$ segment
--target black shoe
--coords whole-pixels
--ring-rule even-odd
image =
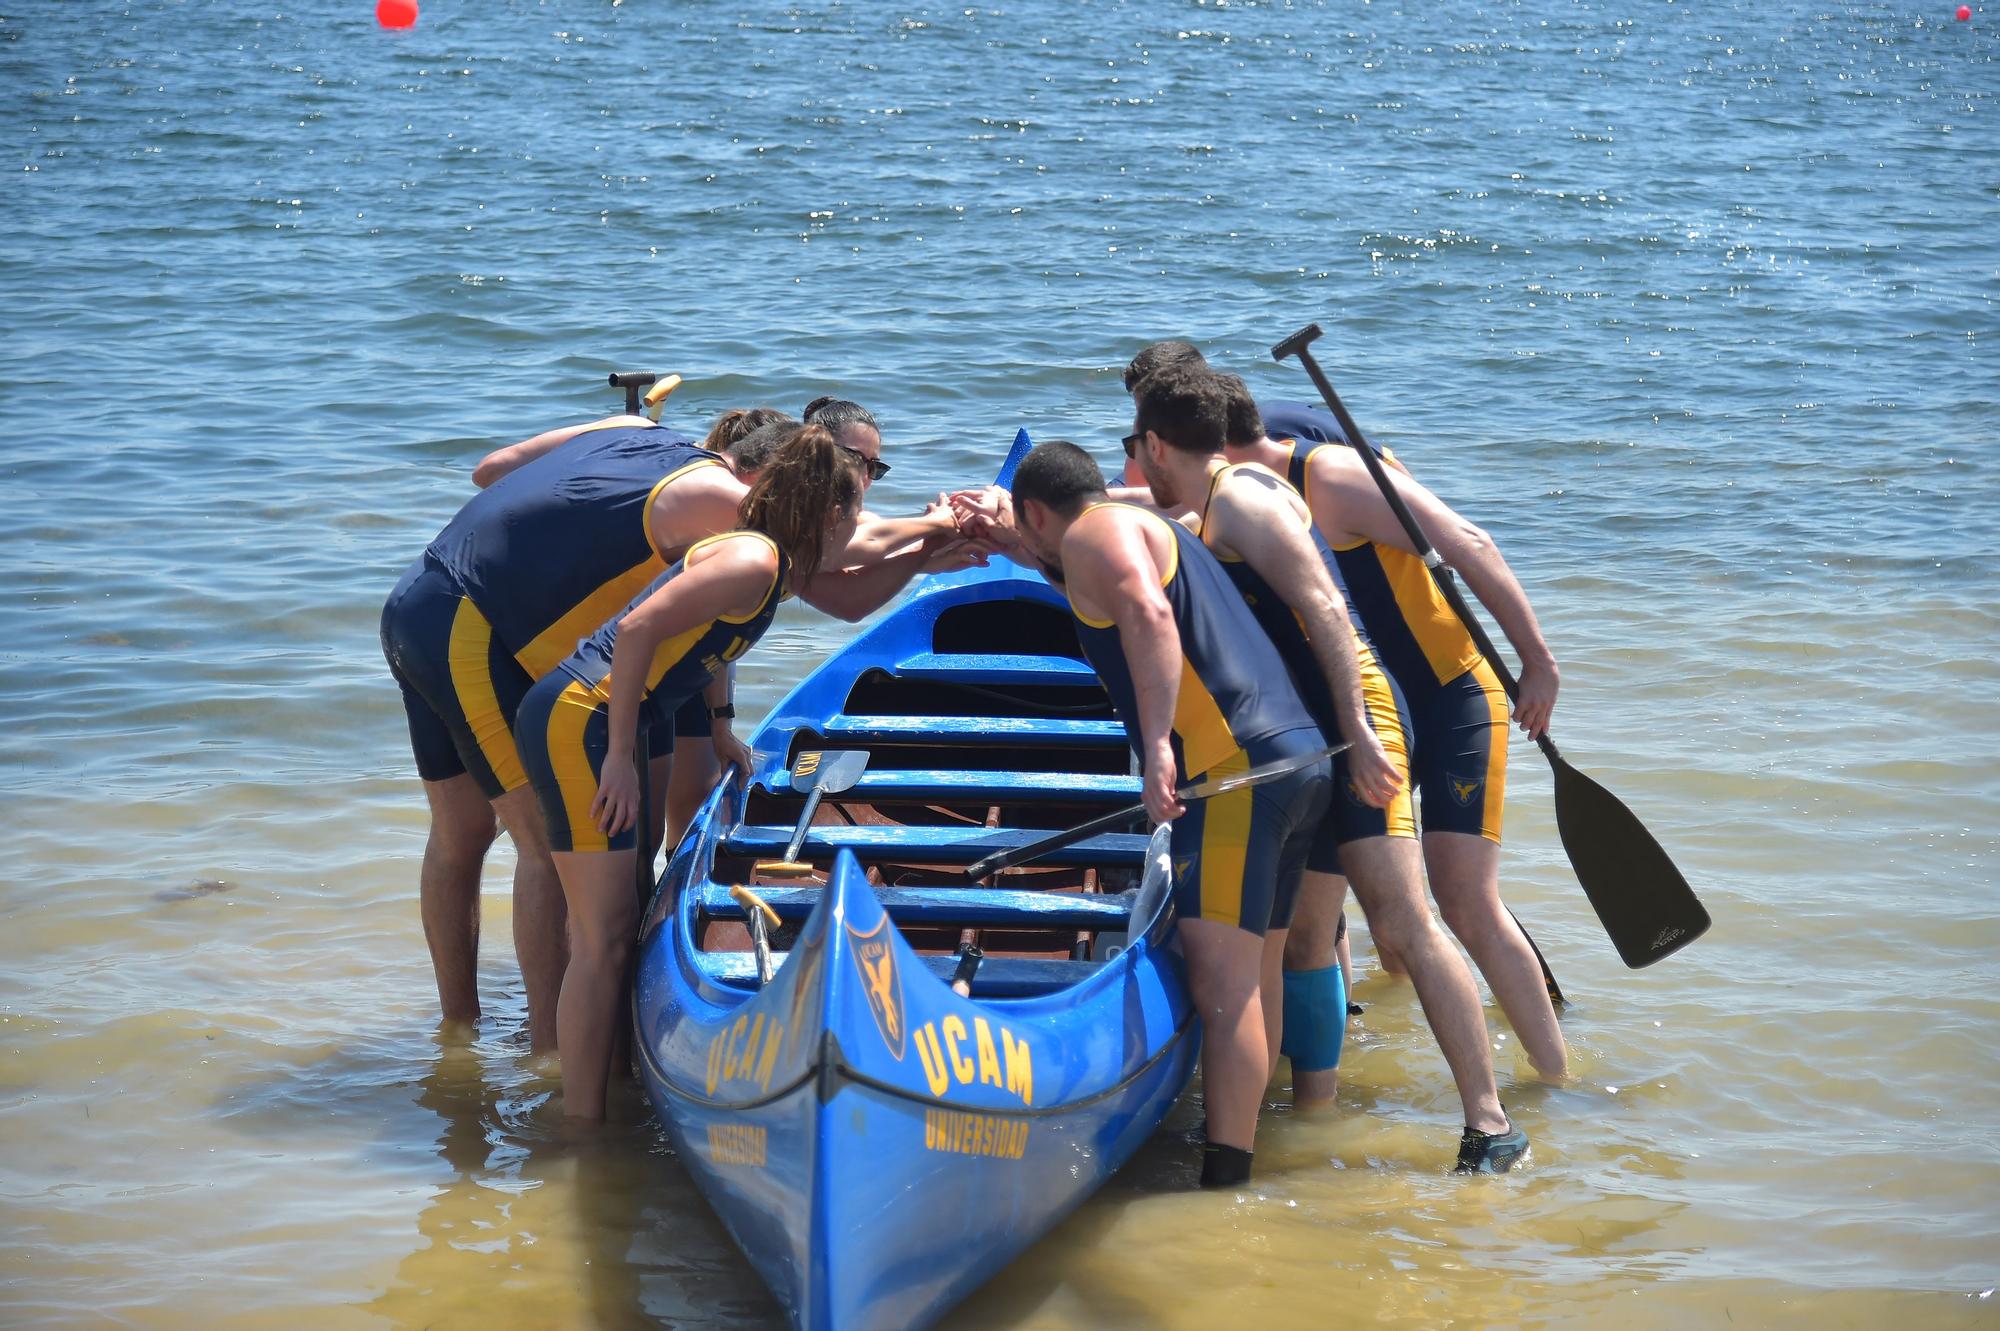
[[[1347,1014],[1350,1018],[1362,1016],[1365,1010],[1362,1004],[1350,1001],[1347,1005]]]
[[[1490,1134],[1467,1127],[1461,1139],[1457,1163],[1453,1172],[1458,1174],[1505,1173],[1528,1154],[1530,1142],[1526,1133],[1511,1124],[1506,1132]]]

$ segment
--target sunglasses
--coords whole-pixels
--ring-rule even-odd
[[[1143,439],[1143,435],[1137,432],[1124,436],[1121,441],[1125,456],[1129,459],[1135,459],[1138,445]]]
[[[881,480],[890,470],[890,465],[877,458],[872,458],[849,445],[841,444],[836,445],[862,462],[867,478],[872,482]]]

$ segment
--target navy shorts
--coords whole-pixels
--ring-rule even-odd
[[[606,837],[590,813],[608,751],[608,702],[601,688],[593,688],[558,668],[536,683],[520,705],[517,729],[522,764],[543,812],[552,851],[626,851],[635,848],[635,827],[629,826],[616,836]],[[639,708],[640,733],[635,748],[646,746],[652,725],[650,704]]]
[[[1483,660],[1453,680],[1412,698],[1410,708],[1414,748],[1414,777],[1420,796],[1423,832],[1461,832],[1499,842],[1501,837],[1511,705],[1490,664]]]
[[[1328,813],[1316,833],[1306,867],[1316,873],[1341,874],[1338,846],[1371,837],[1388,836],[1416,837],[1415,792],[1410,760],[1412,725],[1410,709],[1398,684],[1380,665],[1365,644],[1358,651],[1364,699],[1372,729],[1404,781],[1403,789],[1386,808],[1375,808],[1362,799],[1350,781],[1348,765],[1351,749],[1333,758],[1333,792]],[[1337,732],[1329,737],[1329,743],[1338,738]]]
[[[516,713],[533,680],[493,635],[490,624],[447,572],[423,558],[407,570],[385,603],[381,621],[381,641],[386,659],[402,693],[419,777],[430,783],[470,773],[488,800],[527,783],[512,733]]]
[[[673,714],[670,725],[652,725],[647,732],[649,758],[655,759],[671,756],[675,751],[677,739],[684,738],[708,739],[712,732],[712,722],[704,693],[697,693],[686,700]]]
[[[1330,796],[1330,764],[1324,758],[1286,777],[1195,802],[1170,826],[1174,900],[1180,918],[1210,920],[1239,927],[1259,936],[1290,925],[1313,836],[1324,819]],[[1200,775],[1205,778],[1221,777],[1324,747],[1317,729],[1290,730],[1249,745]]]

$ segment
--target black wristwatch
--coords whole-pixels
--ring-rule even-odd
[[[708,713],[711,720],[718,719],[734,719],[736,712],[733,702],[717,707],[708,708]]]

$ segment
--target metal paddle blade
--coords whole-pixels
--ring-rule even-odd
[[[1581,885],[1607,933],[1628,968],[1641,968],[1663,959],[1701,936],[1711,925],[1711,917],[1657,841],[1617,797],[1560,758],[1551,757],[1558,832]]]
[[[789,774],[790,785],[795,792],[804,793],[816,788],[825,793],[838,793],[851,788],[867,768],[870,756],[867,751],[855,750],[802,751],[798,756]]]

